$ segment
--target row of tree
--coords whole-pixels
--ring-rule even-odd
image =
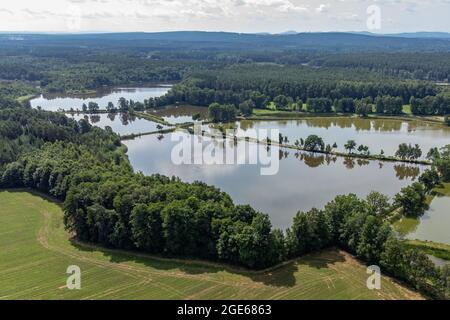
[[[422,98],[418,98],[412,97],[410,100],[411,112],[416,115],[450,115],[450,95],[442,94],[434,96],[427,96]]]
[[[217,103],[212,103],[208,108],[208,114],[210,119],[214,122],[230,122],[235,120],[237,115],[237,110],[235,106],[236,105],[229,104],[221,105]]]
[[[403,143],[399,145],[398,149],[395,154],[395,156],[405,160],[405,159],[414,160],[419,159],[422,155],[422,151],[419,146],[420,145],[416,144],[413,146],[410,144]]]
[[[332,99],[328,97],[312,97],[305,100],[298,96],[293,97],[282,94],[273,97],[263,94],[258,91],[249,91],[239,94],[231,92],[227,94],[210,89],[199,89],[195,87],[184,87],[182,94],[178,94],[181,84],[170,91],[167,95],[160,98],[149,100],[151,104],[148,103],[141,108],[157,108],[167,104],[183,103],[206,106],[212,103],[242,105],[246,107],[250,104],[254,108],[269,108],[271,103],[277,110],[285,110],[306,111],[314,113],[355,113],[364,116],[373,113],[391,115],[399,115],[404,113],[403,106],[406,103],[402,97],[389,95],[381,96],[357,98],[348,98],[350,97]],[[408,101],[411,105],[411,113],[419,115],[445,115],[450,113],[450,98],[446,98],[442,95],[435,96],[427,96],[422,99],[413,97]]]

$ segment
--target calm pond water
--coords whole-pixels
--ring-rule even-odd
[[[261,165],[244,164],[240,165],[177,165],[172,162],[171,157],[172,150],[179,142],[171,140],[171,135],[167,133],[162,140],[155,136],[145,136],[124,142],[128,148],[128,156],[135,170],[148,174],[159,173],[169,176],[179,176],[182,180],[190,182],[198,180],[217,187],[231,195],[235,202],[241,204],[249,204],[261,211],[270,214],[273,226],[285,229],[291,225],[293,217],[298,210],[308,210],[314,207],[321,208],[338,194],[354,193],[360,196],[366,196],[371,190],[381,191],[387,195],[392,196],[416,178],[424,168],[423,166],[399,164],[387,162],[369,161],[338,157],[330,157],[289,150],[280,150],[276,147],[271,147],[269,151],[274,153],[280,161],[278,174],[264,176],[260,174]],[[223,147],[223,141],[217,140],[217,144],[226,150],[235,151],[243,142],[239,142],[237,147],[228,139]],[[210,143],[210,139],[197,136],[194,139],[201,139],[205,145]],[[182,134],[186,137],[193,137],[187,134]]]
[[[113,131],[121,135],[125,135],[157,131],[158,123],[150,121],[134,116],[124,113],[111,113],[109,114],[103,113],[101,114],[65,114],[70,118],[75,120],[86,119],[93,125],[103,128],[107,126],[111,127]]]
[[[136,88],[121,88],[105,89],[97,91],[95,94],[85,95],[46,94],[33,99],[30,102],[32,107],[35,108],[39,106],[44,110],[56,111],[61,109],[68,111],[72,108],[75,110],[80,109],[81,111],[83,103],[87,104],[90,102],[95,102],[99,104],[100,108],[104,109],[110,101],[116,105],[121,96],[128,100],[132,100],[136,102],[141,102],[151,97],[159,97],[167,93],[171,87],[170,85],[159,85],[161,86]]]
[[[313,134],[323,138],[324,142],[331,145],[336,142],[338,147],[338,151],[345,152],[344,145],[347,141],[351,139],[355,140],[358,145],[363,144],[368,146],[372,154],[378,154],[383,150],[386,155],[394,155],[398,148],[399,144],[403,143],[420,144],[424,157],[431,147],[441,147],[450,143],[450,127],[442,126],[419,121],[408,121],[377,119],[345,118],[312,118],[314,119],[296,120],[256,121],[249,121],[247,120],[238,122],[233,126],[224,126],[224,128],[233,128],[237,136],[247,136],[252,129],[258,130],[261,129],[279,129],[280,133],[289,138],[289,143],[294,144],[295,140],[301,138],[306,139],[307,136]],[[265,139],[262,133],[258,135],[259,139]],[[214,127],[214,125],[208,125],[208,127]]]
[[[208,108],[196,106],[185,105],[183,106],[171,106],[166,108],[153,111],[149,111],[161,117],[166,121],[173,124],[177,124],[189,122],[195,122],[191,117],[195,114],[201,114],[202,119],[206,119],[208,115]]]
[[[431,201],[429,208],[421,218],[404,218],[393,225],[402,237],[413,240],[418,239],[450,244],[450,183],[444,188],[437,189],[437,194]]]

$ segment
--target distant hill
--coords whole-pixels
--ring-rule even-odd
[[[288,31],[287,31],[279,33],[281,35],[290,35],[299,33],[296,31],[290,30]]]
[[[413,33],[400,33],[391,35],[389,36],[394,36],[408,38],[431,38],[446,39],[450,39],[450,33],[444,32],[415,32]]]
[[[78,34],[38,34],[22,33],[10,34],[6,33],[0,34],[0,46],[13,46],[17,47],[40,46],[113,47],[135,47],[153,49],[163,48],[198,49],[228,49],[232,50],[249,49],[272,49],[313,50],[338,51],[342,52],[349,51],[415,51],[450,51],[450,34],[444,33],[429,33],[425,32],[384,35],[365,33],[324,32],[320,33],[298,33],[291,31],[281,34],[257,34],[222,32],[186,31],[146,33],[141,32],[133,33],[100,33]]]
[[[450,33],[444,32],[421,32],[401,33],[383,34],[373,33],[365,31],[360,31],[362,32],[350,32],[348,33],[355,34],[382,37],[390,37],[411,38],[417,38],[438,39],[450,39]]]

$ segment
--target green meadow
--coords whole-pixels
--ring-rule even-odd
[[[274,269],[257,272],[207,262],[169,259],[148,256],[143,254],[107,249],[76,243],[64,229],[62,211],[60,205],[50,200],[24,190],[16,191],[0,191],[0,299],[421,299],[419,295],[388,278],[383,276],[381,290],[369,290],[366,286],[366,267],[350,255],[337,249],[331,249],[288,262]],[[71,265],[78,265],[81,270],[81,290],[71,290],[66,287],[66,268]]]

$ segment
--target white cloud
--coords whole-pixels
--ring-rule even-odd
[[[330,6],[327,4],[320,4],[318,8],[317,6],[316,10],[315,8],[316,12],[321,13],[327,12]]]
[[[447,15],[450,10],[450,0],[326,0],[319,2],[312,0],[39,0],[13,0],[0,3],[0,31],[17,30],[42,31],[67,31],[66,19],[74,14],[70,8],[76,8],[80,15],[80,22],[81,31],[153,31],[176,30],[220,30],[242,32],[279,32],[288,30],[307,31],[343,31],[348,30],[357,31],[366,29],[366,10],[369,5],[376,4],[381,8],[383,20],[396,22],[384,24],[390,28],[380,32],[388,32],[426,30],[450,31],[450,20]]]

